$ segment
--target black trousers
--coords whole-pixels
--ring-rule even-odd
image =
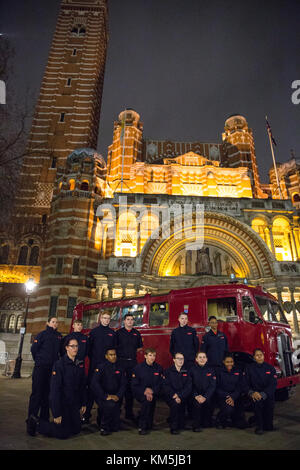
[[[52,367],[38,366],[35,365],[32,376],[32,392],[29,401],[28,416],[33,415],[47,421],[49,420],[49,401],[50,383],[52,372]]]
[[[87,398],[86,411],[84,416],[86,419],[90,419],[91,415],[91,411],[95,400],[95,397],[90,385],[94,371],[94,367],[92,367],[90,366],[87,379]]]
[[[174,399],[166,398],[166,402],[168,405],[170,409],[169,423],[171,431],[172,430],[177,430],[184,429],[185,419],[185,406],[186,404],[183,400],[179,405]]]
[[[211,425],[211,405],[209,400],[206,400],[204,403],[200,404],[193,396],[192,400],[193,424],[193,428],[206,427],[212,426]]]
[[[264,430],[273,430],[273,420],[274,408],[275,402],[274,404],[274,399],[267,398],[263,400],[253,402],[253,406],[257,428]]]
[[[139,428],[143,430],[148,430],[152,429],[153,423],[154,414],[156,405],[156,400],[155,396],[152,400],[153,401],[148,401],[145,396],[141,397],[135,397],[141,405],[139,417]]]
[[[241,428],[245,428],[246,424],[244,410],[242,397],[240,397],[234,401],[234,406],[231,406],[226,403],[226,398],[220,398],[219,396],[218,400],[219,412],[217,415],[217,422],[225,426],[229,423],[236,427]]]
[[[130,416],[133,414],[133,407],[134,399],[131,386],[132,376],[132,374],[133,370],[137,363],[133,360],[128,360],[120,359],[120,362],[121,366],[126,373],[126,377],[127,381],[125,395],[124,393],[125,403],[125,415]],[[122,400],[121,403],[122,405]]]
[[[61,424],[58,424],[40,419],[39,424],[37,429],[40,434],[50,437],[54,437],[60,439],[65,439],[73,435],[80,433],[81,429],[80,409],[77,407],[72,407],[64,406],[64,408],[62,416],[62,420]]]
[[[121,405],[120,401],[116,402],[113,400],[103,400],[98,403],[98,423],[100,428],[106,431],[110,432],[114,432],[119,431],[120,427],[120,419]]]

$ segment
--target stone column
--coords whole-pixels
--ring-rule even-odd
[[[299,326],[297,312],[295,304],[294,291],[295,293],[295,287],[289,287],[289,288],[291,295],[291,300],[293,307],[293,315],[294,331],[297,336],[299,335]]]
[[[274,240],[272,230],[272,225],[270,225],[268,226],[270,239],[271,246],[271,250],[275,256],[275,251]]]
[[[297,254],[297,258],[299,261],[300,257],[300,246],[299,231],[299,227],[295,227],[294,225],[293,230],[293,234],[295,242]]]

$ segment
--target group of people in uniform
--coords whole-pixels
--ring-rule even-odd
[[[125,315],[123,322],[124,326],[116,331],[110,328],[110,313],[103,311],[100,315],[100,324],[87,335],[82,333],[82,320],[76,320],[73,325],[73,332],[64,337],[57,331],[57,317],[48,319],[46,329],[37,335],[32,345],[31,351],[35,364],[32,377],[32,392],[29,402],[27,424],[27,433],[33,437],[38,432],[46,436],[67,438],[80,432],[83,423],[89,423],[94,402],[98,404],[97,421],[101,435],[107,435],[120,430],[120,417],[122,404],[125,400],[125,419],[133,421],[138,427],[140,436],[148,434],[152,428],[157,398],[164,398],[170,410],[168,421],[171,434],[179,434],[184,428],[200,432],[206,427],[212,427],[214,411],[218,409],[214,424],[219,430],[233,425],[243,429],[249,425],[245,418],[244,407],[245,397],[250,402],[254,412],[255,433],[259,435],[273,430],[273,415],[277,380],[275,368],[264,361],[264,352],[257,348],[253,354],[253,361],[243,370],[236,367],[233,356],[229,351],[226,335],[218,329],[218,322],[215,316],[209,317],[210,330],[204,335],[200,344],[195,329],[188,325],[188,315],[182,312],[178,318],[179,326],[172,331],[170,338],[170,350],[173,360],[172,366],[165,370],[156,362],[156,351],[152,347],[144,350],[144,362],[137,364],[137,352],[144,348],[140,332],[134,328],[134,318],[132,314]],[[141,405],[138,417],[133,414],[134,399]],[[89,367],[87,376],[85,369],[86,356],[89,360]],[[49,421],[49,407],[52,411],[53,421]]]

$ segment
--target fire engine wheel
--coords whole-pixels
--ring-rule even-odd
[[[288,400],[290,396],[289,389],[290,388],[285,388],[277,390],[276,389],[275,396],[275,400],[278,401],[284,401]]]

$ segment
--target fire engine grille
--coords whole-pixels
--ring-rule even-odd
[[[281,360],[281,364],[284,375],[285,376],[290,376],[294,374],[294,369],[292,359],[292,353],[289,336],[283,333],[282,333],[277,336],[278,350]]]

